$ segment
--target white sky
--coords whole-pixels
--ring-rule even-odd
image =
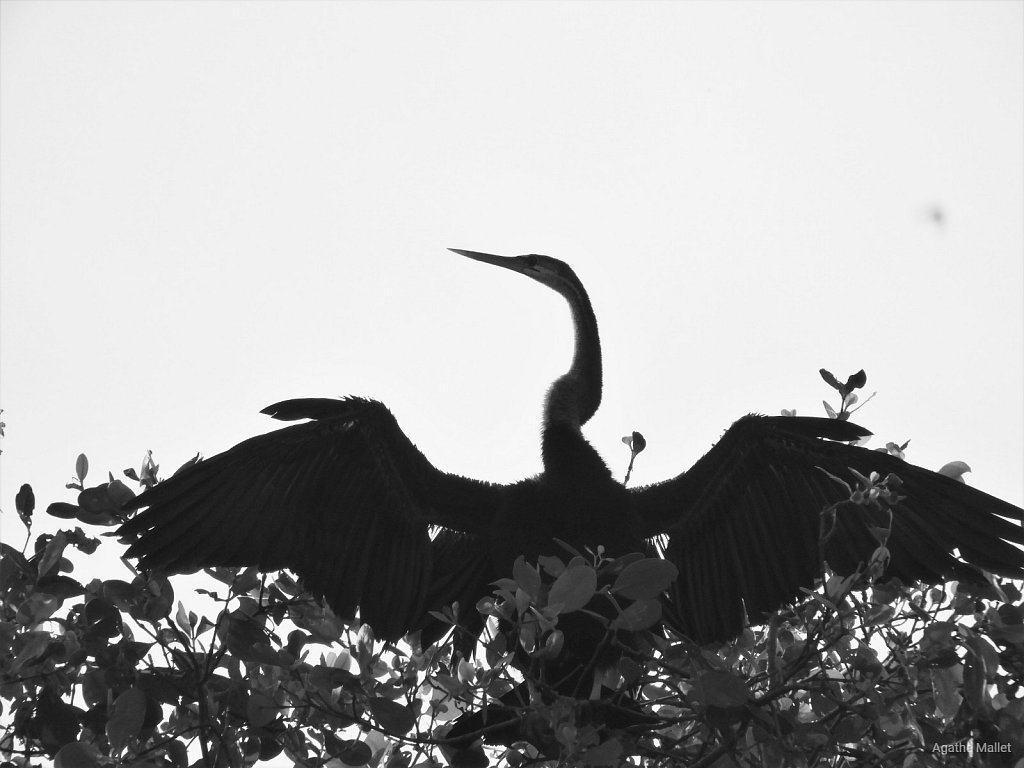
[[[257,411],[288,397],[364,394],[388,403],[409,436],[443,469],[506,482],[539,471],[539,411],[546,386],[569,365],[569,317],[558,296],[519,276],[456,257],[445,248],[554,255],[572,264],[589,289],[604,334],[605,404],[586,432],[621,476],[629,456],[618,438],[636,428],[650,441],[634,475],[640,485],[674,475],[697,459],[733,420],[750,411],[822,414],[822,365],[843,377],[863,367],[876,397],[856,418],[884,441],[912,439],[909,459],[933,469],[955,458],[972,465],[971,484],[1022,504],[1024,256],[1024,3],[862,3],[118,3],[4,2],[0,6],[2,368],[4,533],[21,545],[13,498],[22,482],[32,483],[40,505],[73,498],[63,489],[80,451],[92,461],[91,484],[138,462],[149,447],[168,473],[198,451],[211,455],[276,424]]]

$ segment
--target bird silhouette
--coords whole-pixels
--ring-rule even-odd
[[[359,615],[381,638],[392,639],[429,624],[428,612],[456,602],[469,607],[493,590],[492,581],[509,575],[517,556],[563,555],[562,541],[578,549],[603,547],[608,556],[654,551],[651,541],[663,542],[658,552],[678,568],[678,578],[665,595],[666,613],[677,629],[698,642],[727,639],[813,584],[824,558],[837,572],[852,572],[879,547],[870,527],[890,524],[888,574],[906,580],[980,579],[982,570],[1013,578],[1024,578],[1020,508],[964,484],[885,453],[848,444],[870,433],[848,421],[826,418],[744,415],[690,470],[659,484],[627,489],[618,481],[580,431],[601,405],[602,363],[596,316],[581,281],[566,263],[540,254],[509,257],[452,249],[467,258],[520,273],[556,291],[568,302],[575,330],[575,349],[570,368],[550,386],[544,408],[541,446],[544,472],[510,485],[493,484],[440,471],[413,445],[384,404],[363,398],[285,400],[262,411],[280,421],[306,421],[243,441],[223,453],[198,462],[140,494],[128,507],[143,510],[123,524],[119,532],[132,542],[127,554],[146,567],[182,572],[213,566],[256,566],[264,570],[291,569],[341,616]],[[851,493],[837,479],[856,485],[857,474],[898,475],[900,498],[875,515],[868,506],[846,503]],[[822,547],[821,510],[838,503],[834,530]]]

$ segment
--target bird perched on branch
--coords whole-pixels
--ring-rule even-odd
[[[821,569],[820,524],[822,509],[850,497],[837,478],[855,485],[855,472],[898,475],[901,499],[892,504],[888,575],[923,581],[978,577],[978,569],[1013,578],[1024,578],[1021,508],[885,453],[848,445],[869,433],[848,421],[824,418],[743,416],[692,468],[665,482],[629,490],[617,481],[581,431],[602,402],[602,363],[596,318],[582,282],[565,262],[542,255],[505,257],[455,249],[462,256],[522,274],[560,294],[569,305],[575,330],[575,351],[568,371],[552,383],[544,407],[542,435],[543,473],[510,485],[492,484],[440,471],[414,446],[384,404],[363,398],[286,400],[262,411],[278,420],[303,422],[244,441],[223,453],[197,463],[136,497],[129,508],[147,508],[125,523],[119,532],[133,541],[128,553],[144,566],[184,572],[204,567],[254,565],[264,570],[292,569],[341,616],[359,614],[381,638],[394,639],[424,624],[426,613],[454,603],[470,606],[492,591],[492,581],[509,575],[515,558],[564,553],[556,538],[580,549],[602,546],[609,556],[645,551],[661,536],[663,556],[677,566],[678,578],[665,597],[676,628],[699,642],[725,639],[813,584]],[[850,503],[836,513],[835,529],[824,545],[824,557],[835,571],[851,572],[878,548],[864,507]]]

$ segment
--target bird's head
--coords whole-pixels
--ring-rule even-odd
[[[451,252],[482,262],[505,268],[527,276],[553,289],[568,298],[572,294],[578,294],[582,289],[581,282],[569,265],[552,257],[534,254],[508,257],[452,248]]]

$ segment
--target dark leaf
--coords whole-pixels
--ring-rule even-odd
[[[166,576],[158,575],[153,575],[148,582],[148,586],[151,596],[143,603],[142,616],[147,620],[154,623],[169,615],[174,603],[174,594],[172,586]]]
[[[724,708],[741,706],[751,699],[752,695],[747,683],[741,678],[729,672],[712,670],[700,673],[694,682],[694,688],[692,694],[694,699],[709,706]]]
[[[541,581],[539,573],[535,567],[525,562],[523,557],[519,556],[516,560],[513,566],[513,578],[519,588],[535,599],[540,594]]]
[[[84,594],[86,590],[84,586],[74,579],[66,576],[58,575],[48,575],[39,579],[37,583],[37,590],[39,592],[51,595],[63,600],[76,596]]]
[[[88,473],[89,465],[86,455],[84,453],[79,455],[76,461],[76,475],[79,483],[83,483]]]
[[[271,697],[261,692],[254,692],[249,696],[246,707],[246,715],[250,725],[257,728],[268,725],[276,720],[280,713],[281,708]]]
[[[954,718],[959,710],[962,699],[959,689],[960,665],[951,665],[946,667],[933,669],[931,671],[935,705],[939,713],[946,718]]]
[[[110,601],[101,597],[95,597],[86,604],[85,615],[89,636],[101,638],[111,638],[120,634],[122,625],[120,612]]]
[[[188,758],[187,749],[181,741],[175,740],[166,744],[166,751],[167,757],[173,764],[175,768],[185,768],[189,765]]]
[[[142,728],[147,708],[147,698],[144,692],[135,686],[126,690],[116,698],[106,724],[106,732],[111,748],[112,754],[119,754],[130,741],[138,736]]]
[[[14,645],[15,657],[12,670],[16,671],[39,658],[48,650],[51,639],[50,633],[44,631],[34,630],[23,633],[16,638]]]
[[[361,766],[366,764],[372,759],[372,751],[366,743],[355,739],[345,740],[336,739],[333,735],[329,735],[325,745],[329,754],[339,759],[348,766]]]
[[[852,390],[864,387],[866,383],[866,372],[862,369],[849,377],[845,385],[846,391],[852,391]]]
[[[125,611],[133,603],[137,601],[141,596],[142,583],[140,579],[131,584],[122,580],[114,579],[103,581],[101,589],[102,594],[119,608]]]
[[[83,490],[79,495],[77,501],[82,510],[78,517],[82,522],[91,525],[112,525],[117,523],[120,507],[112,501],[107,489],[107,485],[101,485]]]
[[[311,639],[309,635],[301,630],[296,629],[289,632],[286,647],[287,651],[295,658],[298,658],[304,645]],[[210,623],[203,616],[200,626],[200,634],[204,631],[202,622]]]
[[[16,617],[17,623],[28,626],[33,626],[53,615],[64,602],[58,597],[40,592],[33,593],[19,606]]]
[[[567,613],[578,610],[587,604],[594,596],[597,586],[597,575],[593,568],[588,565],[568,569],[557,578],[551,588],[548,597],[548,605],[562,604],[561,613]]]
[[[617,738],[612,738],[602,743],[588,749],[580,756],[580,762],[584,765],[592,766],[619,765],[620,763],[619,759],[623,750],[621,742]]]
[[[411,731],[415,724],[415,716],[409,708],[394,701],[382,698],[375,698],[368,701],[368,707],[374,718],[383,731],[396,736],[401,736]]]
[[[638,600],[629,605],[611,624],[612,628],[618,630],[637,631],[651,627],[661,619],[662,611],[660,601],[655,599]]]
[[[74,531],[64,531],[67,537],[68,543],[76,548],[84,554],[92,554],[98,547],[100,542],[97,538],[86,535],[81,527],[76,527]]]
[[[481,748],[472,749],[464,749],[453,753],[449,761],[451,768],[487,768],[490,764],[489,759]]]
[[[243,660],[254,660],[267,661],[267,652],[273,653],[265,630],[263,626],[240,610],[232,612],[228,620],[222,623],[218,631],[231,653]]]
[[[61,562],[64,550],[67,545],[67,538],[63,531],[58,531],[47,543],[45,547],[39,563],[39,572],[40,576],[45,576]]]
[[[963,696],[973,712],[978,713],[982,711],[985,703],[986,685],[988,675],[987,660],[985,641],[977,635],[973,635],[966,640],[968,651],[964,660],[963,677]]]
[[[182,602],[179,600],[176,612],[175,613],[175,622],[178,626],[186,635],[190,634],[195,622],[189,619],[196,617],[193,613],[191,618],[189,613],[185,608]]]
[[[312,668],[309,674],[309,683],[326,696],[334,689],[343,686],[359,686],[359,677],[341,668],[318,665]]]
[[[271,760],[283,751],[283,746],[275,739],[270,737],[266,737],[259,740],[259,761],[266,761]]]
[[[538,557],[538,564],[544,572],[551,576],[557,577],[563,573],[566,567],[564,562],[559,557],[544,555]]]
[[[124,505],[135,498],[136,494],[122,482],[119,479],[112,479],[106,486],[107,495],[115,512],[120,512]]]
[[[33,491],[29,484],[23,484],[20,489],[15,498],[15,503],[17,512],[20,518],[26,527],[31,527],[31,520],[35,506],[35,499]]]
[[[51,516],[62,519],[72,519],[79,518],[82,512],[81,508],[76,505],[64,502],[53,502],[47,508],[46,513]]]
[[[841,393],[843,393],[842,387],[832,373],[823,368],[819,369],[819,373],[823,379],[827,384]]]
[[[647,445],[646,440],[641,433],[633,430],[632,435],[631,449],[634,454],[638,454],[644,450]]]
[[[35,567],[18,551],[6,544],[0,542],[0,591],[5,591],[11,588],[13,584],[24,578],[34,579],[36,572]]]
[[[664,592],[674,582],[678,575],[678,569],[669,561],[658,558],[648,558],[631,563],[625,568],[616,580],[612,589],[613,593],[632,600],[653,598]]]
[[[54,757],[54,768],[93,768],[100,765],[98,752],[93,745],[83,742],[72,742],[63,746]]]
[[[938,474],[957,480],[962,483],[965,482],[963,475],[971,470],[970,466],[962,461],[953,461],[945,464],[938,470]]]

